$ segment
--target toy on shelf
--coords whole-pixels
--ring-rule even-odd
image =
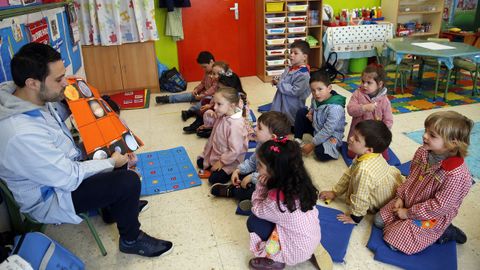
[[[111,156],[115,151],[123,154],[132,152],[143,146],[143,142],[123,123],[115,112],[111,108],[101,97],[98,90],[81,79],[68,79],[69,84],[65,90],[66,101],[71,111],[74,122],[82,140],[88,159],[103,159]]]

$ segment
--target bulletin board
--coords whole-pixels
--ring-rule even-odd
[[[40,42],[49,44],[60,53],[68,74],[75,74],[82,66],[81,52],[80,45],[76,36],[78,36],[78,27],[76,30],[76,15],[72,14],[72,10],[67,11],[65,7],[50,9],[13,17],[6,18],[0,21],[0,83],[6,81],[12,80],[10,62],[14,54],[24,45],[30,42]]]
[[[69,84],[64,91],[67,103],[71,111],[75,125],[80,134],[87,155],[89,159],[104,159],[111,156],[114,152],[118,152],[122,154],[132,152],[143,146],[143,142],[126,126],[112,109],[101,97],[97,89],[81,79],[68,79]]]

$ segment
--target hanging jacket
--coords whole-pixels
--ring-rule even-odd
[[[159,3],[159,7],[162,8],[167,8],[168,13],[169,12],[173,11],[175,7],[183,8],[184,7],[191,7],[191,5],[190,0],[160,0]]]

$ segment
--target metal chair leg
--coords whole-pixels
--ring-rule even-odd
[[[448,70],[448,75],[446,77],[446,85],[444,95],[444,101],[447,102],[447,96],[449,85],[451,75],[451,71],[453,70],[449,69]]]
[[[395,74],[395,79],[393,92],[395,95],[396,91],[397,83],[398,75],[399,67],[397,64]]]
[[[81,216],[86,222],[97,244],[100,250],[102,255],[105,256],[107,255],[107,252],[96,230],[93,224],[92,224],[88,215],[88,213],[82,213],[78,215]]]
[[[440,63],[438,63],[437,68],[436,78],[436,82],[434,92],[434,100],[436,100],[437,94],[439,83],[440,71],[441,67]]]

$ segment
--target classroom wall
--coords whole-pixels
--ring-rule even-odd
[[[322,4],[327,4],[331,6],[334,10],[334,13],[337,14],[341,9],[345,9],[362,8],[362,7],[369,8],[374,6],[379,7],[377,6],[381,6],[381,0],[364,0],[360,1],[356,0],[324,0]]]
[[[159,40],[155,42],[155,49],[157,57],[161,63],[165,65],[169,68],[176,67],[178,70],[178,57],[176,41],[175,43],[170,36],[165,36],[165,26],[166,16],[167,12],[165,8],[158,8],[159,4],[159,0],[155,0],[155,19],[158,31],[159,36]]]

